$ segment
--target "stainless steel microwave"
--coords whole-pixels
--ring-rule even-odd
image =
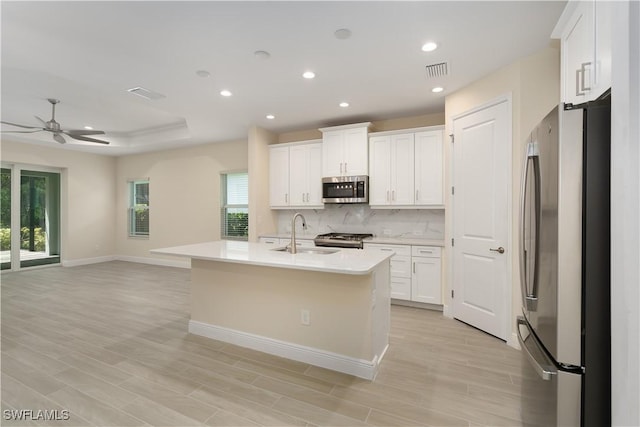
[[[342,176],[338,177],[328,177],[322,178],[322,199],[323,203],[335,203],[339,204],[350,203],[368,203],[369,199],[368,186],[368,176]]]

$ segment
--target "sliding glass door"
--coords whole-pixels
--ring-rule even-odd
[[[28,168],[13,165],[8,168],[2,168],[1,192],[2,196],[1,217],[1,253],[2,269],[17,269],[34,266],[59,263],[60,259],[60,173]]]
[[[11,269],[11,221],[12,199],[11,195],[12,191],[11,181],[12,175],[11,169],[2,167],[0,175],[0,254],[1,268],[2,270]]]

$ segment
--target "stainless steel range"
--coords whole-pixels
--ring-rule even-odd
[[[319,235],[315,237],[314,242],[316,246],[351,248],[363,249],[363,240],[374,236],[371,234],[363,234],[341,233],[333,233],[328,233]]]

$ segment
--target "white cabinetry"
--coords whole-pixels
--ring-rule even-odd
[[[438,130],[416,132],[414,139],[415,167],[415,205],[420,206],[444,206],[443,191],[443,130]]]
[[[321,143],[314,143],[291,146],[289,153],[289,172],[290,206],[307,206],[322,207],[321,161],[322,151],[322,147]]]
[[[419,207],[430,208],[443,206],[443,126],[426,128],[412,129],[401,131],[382,132],[371,134],[369,141],[370,163],[369,172],[370,176],[369,181],[370,207],[375,208],[391,207],[398,208],[414,208]]]
[[[370,191],[369,195],[370,205],[414,205],[414,133],[371,137],[369,141],[370,165]]]
[[[391,299],[402,300],[436,304],[442,304],[441,295],[441,248],[428,246],[416,246],[370,243],[364,243],[365,250],[374,250],[394,252],[390,262],[390,269]]]
[[[390,283],[391,287],[390,294],[391,298],[402,300],[411,300],[411,247],[406,245],[377,244],[373,243],[364,243],[364,249],[369,250],[376,250],[386,252],[395,252],[390,261]]]
[[[289,146],[275,146],[269,148],[270,156],[269,160],[270,166],[269,182],[270,188],[270,205],[272,208],[277,207],[289,207]]]
[[[259,239],[259,243],[268,244],[276,246],[279,245],[279,240],[278,238],[266,237],[260,237]]]
[[[339,126],[319,129],[323,133],[322,146],[322,177],[368,175],[368,146],[367,141],[369,122],[350,125]]]
[[[323,208],[321,197],[322,190],[321,177],[321,161],[322,143],[318,140],[278,145],[270,147],[270,207],[275,208],[287,208],[291,207],[304,208]]]
[[[559,38],[561,42],[561,83],[562,101],[566,103],[579,104],[596,99],[611,87],[612,13],[613,2],[604,0],[569,1],[552,34],[552,38]]]
[[[441,249],[437,247],[421,246],[412,246],[412,286],[411,293],[413,301],[434,304],[442,304],[441,277]]]
[[[259,237],[259,243],[262,243],[272,245],[275,247],[285,246],[290,243],[290,239],[273,237]],[[300,239],[296,238],[296,247],[314,247],[315,245],[313,239]]]

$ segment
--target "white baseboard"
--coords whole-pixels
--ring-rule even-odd
[[[443,307],[443,316],[449,318],[449,319],[453,319],[453,313],[450,307],[450,306],[445,304]]]
[[[121,261],[146,264],[162,266],[184,268],[190,268],[191,264],[190,259],[170,259],[156,258],[138,257],[118,255],[113,259]]]
[[[61,264],[64,267],[73,267],[93,264],[107,262],[116,260],[118,257],[111,255],[110,256],[106,256],[90,258],[86,258],[70,260],[62,260]]]
[[[507,341],[507,345],[508,345],[513,348],[519,350],[521,350],[521,347],[518,340],[517,333],[515,332],[513,332],[510,337]]]
[[[179,260],[156,258],[137,257],[118,255],[112,255],[106,256],[92,258],[88,258],[69,260],[62,260],[61,265],[64,267],[73,267],[94,264],[113,261],[121,261],[146,264],[171,267],[186,268],[190,268],[190,259],[179,259]]]
[[[380,362],[387,349],[386,347],[380,356],[371,361],[354,358],[318,349],[256,335],[192,320],[189,323],[189,332],[194,334],[240,346],[324,368],[341,372],[369,380],[374,379]]]

